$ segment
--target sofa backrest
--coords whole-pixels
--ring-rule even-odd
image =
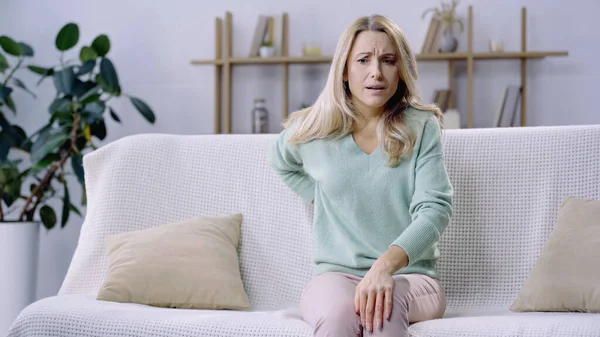
[[[302,288],[310,277],[310,237],[312,218],[312,208],[305,204],[283,185],[266,164],[266,149],[274,135],[181,135],[145,134],[125,137],[104,146],[84,157],[84,165],[88,205],[77,248],[59,294],[96,294],[104,279],[107,269],[107,259],[104,242],[106,236],[122,232],[147,228],[200,215],[244,214],[239,249],[242,278],[254,309],[270,309],[288,306],[297,299]]]
[[[154,226],[203,214],[217,215],[241,212],[244,216],[240,247],[241,273],[253,306],[257,310],[280,309],[298,302],[302,290],[312,273],[311,260],[312,207],[293,194],[268,167],[265,161],[266,148],[275,135],[208,135],[190,136],[157,134],[126,137],[106,145],[84,157],[88,203],[79,243],[59,294],[96,294],[105,276],[107,263],[103,242],[107,235]],[[522,283],[535,261],[556,220],[561,200],[566,194],[600,199],[600,125],[552,127],[446,130],[444,137],[447,167],[456,192],[453,221],[442,237],[439,267],[448,296],[448,307],[473,307],[506,306],[515,298]]]
[[[447,167],[456,193],[453,202],[454,215],[451,224],[443,235],[440,246],[442,255],[438,263],[449,300],[448,305],[454,308],[470,308],[501,307],[507,309],[518,295],[523,282],[534,265],[551,231],[555,225],[562,200],[567,195],[600,199],[600,125],[560,126],[448,130],[445,139],[445,152]]]

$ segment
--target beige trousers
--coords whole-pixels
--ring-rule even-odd
[[[391,317],[389,321],[384,318],[381,332],[374,321],[372,335],[365,327],[364,332],[360,322],[360,315],[355,312],[355,287],[362,278],[351,275],[340,273],[331,272],[319,275],[313,278],[305,288],[302,295],[300,305],[303,319],[313,327],[315,337],[335,336],[344,337],[368,336],[381,336],[408,337],[408,324],[427,320],[441,318],[446,310],[446,303],[445,294],[442,287],[438,281],[425,275],[415,274],[393,276],[394,281],[393,298]]]

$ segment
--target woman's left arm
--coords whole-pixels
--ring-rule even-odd
[[[411,223],[401,235],[389,247],[398,246],[406,253],[408,261],[399,268],[408,266],[414,263],[439,240],[449,223],[452,215],[452,207],[453,189],[445,166],[441,136],[441,128],[434,116],[425,123],[418,155],[416,161],[414,191],[409,209],[411,217]]]

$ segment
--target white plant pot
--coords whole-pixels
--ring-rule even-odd
[[[274,47],[266,46],[261,46],[259,49],[259,53],[260,57],[271,57],[275,55],[275,51]]]
[[[0,282],[0,336],[5,336],[10,326],[20,312],[28,305],[36,300],[36,292],[40,226],[39,222],[0,222],[0,269],[1,273]]]

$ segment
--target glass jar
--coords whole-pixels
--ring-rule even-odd
[[[268,133],[268,111],[265,106],[265,99],[254,99],[254,107],[252,111],[252,133]]]

